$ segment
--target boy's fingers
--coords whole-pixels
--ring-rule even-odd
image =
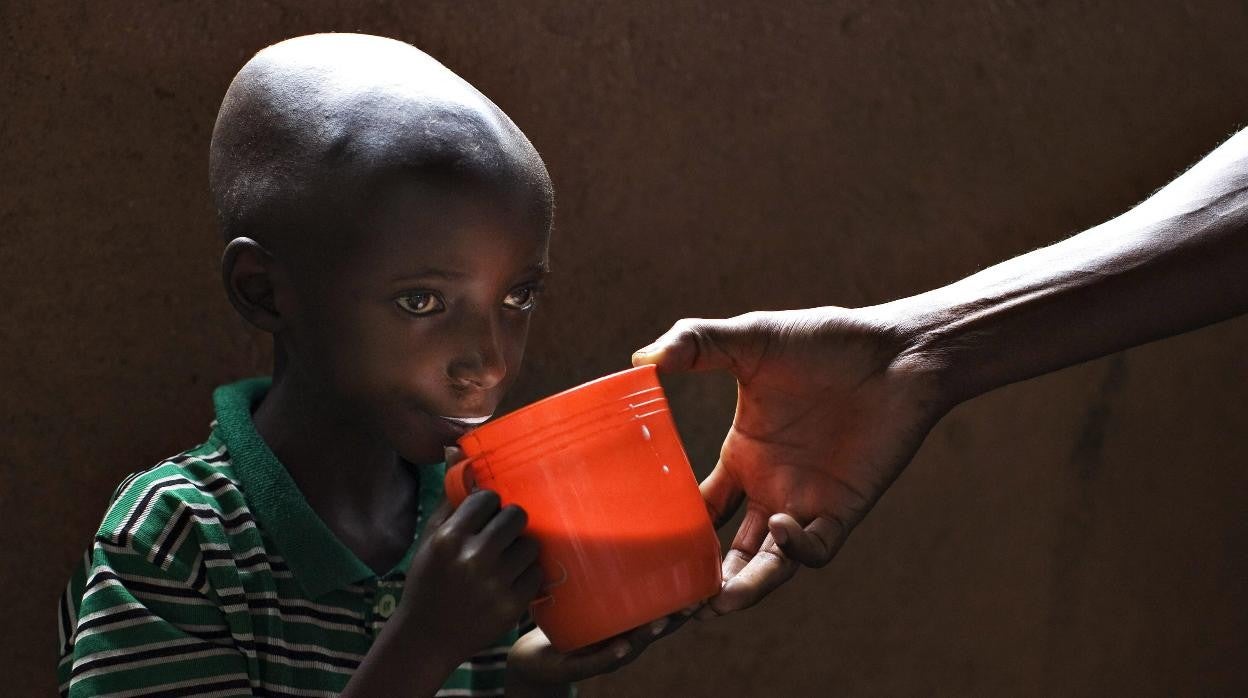
[[[512,584],[512,588],[518,595],[527,600],[531,600],[535,598],[541,590],[543,578],[541,568],[536,564],[532,564],[524,569]]]
[[[843,526],[833,519],[820,516],[803,529],[792,516],[785,514],[776,514],[769,519],[768,525],[773,537],[785,556],[807,567],[821,567],[827,564],[839,549],[845,537]]]
[[[448,467],[455,465],[456,463],[465,458],[463,451],[457,446],[448,446],[444,448],[444,459]]]
[[[663,633],[670,621],[665,617],[635,628],[623,634],[630,646],[631,653],[638,654]]]
[[[505,578],[515,580],[529,568],[535,566],[540,547],[536,540],[526,537],[521,537],[506,548],[502,553],[501,572]]]
[[[563,657],[561,662],[564,666],[568,681],[577,681],[622,667],[638,655],[634,647],[626,636],[617,636],[593,646],[579,650]]]
[[[517,539],[527,524],[527,515],[522,508],[513,504],[504,507],[492,516],[476,536],[479,550],[486,555],[495,556],[500,554]]]
[[[639,627],[629,632],[629,637],[636,648],[640,649],[653,642],[672,633],[689,620],[689,615],[679,612],[663,617]]]
[[[425,528],[430,531],[435,530],[444,524],[455,509],[449,500],[445,500],[426,518]]]
[[[558,658],[560,681],[576,681],[617,669],[631,662],[652,642],[671,633],[687,621],[689,617],[679,614],[674,614],[653,621],[623,634],[562,656]]]
[[[446,526],[459,533],[466,535],[473,535],[480,531],[491,519],[499,509],[500,500],[497,494],[488,490],[480,490],[469,495],[454,512],[446,522]]]

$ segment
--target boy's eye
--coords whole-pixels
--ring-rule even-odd
[[[440,311],[445,307],[440,298],[434,294],[425,292],[407,294],[396,298],[395,302],[403,310],[414,315],[429,315]]]
[[[532,308],[535,303],[538,293],[538,289],[534,287],[525,287],[511,292],[504,298],[504,305],[509,308],[520,310],[526,310]]]

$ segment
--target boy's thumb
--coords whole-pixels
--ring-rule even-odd
[[[463,451],[457,446],[446,446],[444,449],[444,461],[448,467],[455,465],[459,461],[465,458]]]

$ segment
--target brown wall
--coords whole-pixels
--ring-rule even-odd
[[[1142,198],[1246,121],[1248,113],[1248,10],[1242,2],[864,2],[403,2],[23,3],[0,1],[0,284],[0,503],[12,541],[1,569],[3,694],[32,696],[53,690],[54,599],[118,479],[205,437],[211,386],[263,369],[268,350],[236,320],[218,288],[216,236],[206,187],[207,145],[216,107],[232,74],[254,51],[276,40],[318,30],[360,30],[407,39],[444,61],[508,110],[547,157],[559,195],[555,290],[538,319],[520,400],[625,366],[629,353],[683,315],[722,316],[753,309],[876,302],[924,289],[1100,221]],[[804,574],[755,610],[684,630],[629,668],[584,685],[584,696],[911,694],[1243,694],[1248,691],[1248,446],[1247,321],[1240,319],[1005,389],[958,409],[935,430],[916,460],[831,567]],[[704,474],[732,411],[733,385],[720,377],[669,382],[692,455]]]

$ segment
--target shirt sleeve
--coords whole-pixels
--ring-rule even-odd
[[[118,536],[101,530],[87,556],[65,590],[59,607],[61,643],[57,672],[60,694],[69,697],[174,695],[250,696],[249,661],[230,633],[220,595],[210,589],[202,556],[190,552],[195,546],[177,546],[167,529],[157,536],[130,535],[124,528]]]

